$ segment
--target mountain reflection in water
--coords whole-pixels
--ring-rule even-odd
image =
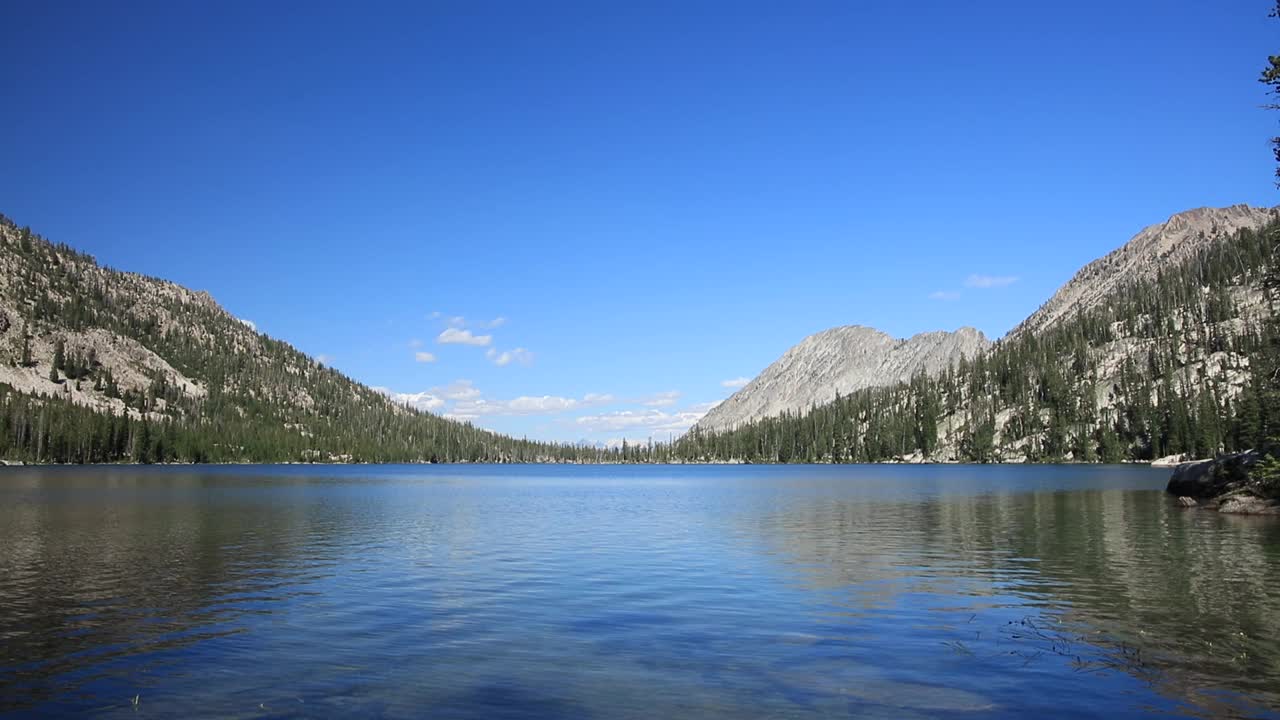
[[[30,468],[0,471],[0,710],[33,715],[352,715],[472,717],[1025,716],[1273,716],[1280,700],[1280,522],[1178,509],[1160,491],[1167,473],[1138,467],[536,467]]]

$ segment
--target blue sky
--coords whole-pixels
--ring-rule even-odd
[[[731,391],[725,382],[752,376],[807,334],[840,324],[866,324],[898,336],[971,324],[996,338],[1037,307],[1080,266],[1176,211],[1205,205],[1276,204],[1268,140],[1278,125],[1256,76],[1280,35],[1267,0],[1219,2],[884,2],[849,3],[294,3],[29,3],[8,8],[0,51],[0,212],[119,268],[157,275],[211,293],[233,313],[371,385],[419,395],[421,404],[513,434],[562,440],[667,437]]]

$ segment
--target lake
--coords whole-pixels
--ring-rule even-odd
[[[0,468],[0,713],[22,716],[179,717],[693,718],[792,717],[1280,717],[1280,521],[1179,509],[1161,492],[1170,471],[1118,466],[281,466]]]

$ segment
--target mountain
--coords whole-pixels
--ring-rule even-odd
[[[673,455],[692,460],[734,460],[754,462],[941,461],[1150,460],[1169,455],[1207,456],[1261,446],[1280,431],[1280,409],[1272,400],[1280,370],[1280,325],[1275,314],[1280,276],[1280,221],[1274,211],[1237,206],[1181,213],[1138,234],[1123,247],[1083,269],[1032,317],[985,351],[932,374],[921,373],[891,385],[864,388],[801,413],[757,417],[728,431],[697,427],[677,442]]]
[[[1163,223],[1147,226],[1118,249],[1084,266],[1039,309],[1012,330],[1009,336],[1041,332],[1095,306],[1121,286],[1137,281],[1154,280],[1162,270],[1179,265],[1210,246],[1231,238],[1238,230],[1259,228],[1280,216],[1280,208],[1258,208],[1240,204],[1224,208],[1200,208],[1175,214]]]
[[[250,323],[233,317],[208,295],[162,280],[99,266],[91,256],[51,243],[0,215],[0,459],[52,462],[169,461],[520,461],[608,460],[611,451],[517,440],[412,409],[321,364],[287,344],[257,332]]]
[[[964,357],[971,360],[992,345],[979,331],[965,327],[953,333],[940,332],[924,333],[905,340],[896,340],[878,330],[857,326],[844,326],[811,335],[793,347],[746,386],[708,413],[695,427],[704,432],[724,431],[767,417],[800,412],[858,390],[900,384],[920,372],[935,376]],[[1245,228],[1257,228],[1280,216],[1280,208],[1256,208],[1241,204],[1225,208],[1201,208],[1175,214],[1165,222],[1145,228],[1117,250],[1085,266],[1047,302],[1006,336],[1012,338],[1044,331],[1098,305],[1119,288],[1135,281],[1155,280],[1163,269],[1174,267]]]
[[[843,326],[810,335],[787,351],[751,382],[706,414],[697,425],[700,430],[712,432],[730,429],[764,417],[801,412],[861,389],[895,384],[906,381],[918,373],[935,374],[966,357],[972,359],[991,345],[990,341],[978,330],[966,327],[953,332],[927,332],[902,340],[866,326]]]
[[[973,329],[923,334],[902,341],[863,327],[836,328],[805,339],[673,445],[606,448],[520,441],[414,409],[366,387],[230,315],[209,296],[165,281],[99,266],[91,256],[52,243],[0,216],[0,459],[44,462],[181,461],[537,461],[612,462],[737,460],[749,462],[927,460],[949,461],[1146,460],[1173,454],[1207,455],[1253,447],[1280,431],[1280,410],[1272,400],[1280,370],[1280,324],[1275,321],[1279,224],[1275,211],[1238,207],[1189,211],[1140,233],[1122,248],[1082,270],[1032,317],[994,345]]]

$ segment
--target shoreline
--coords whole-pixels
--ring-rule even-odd
[[[1073,461],[1043,462],[997,462],[929,461],[922,462],[888,461],[845,463],[825,462],[802,463],[729,461],[636,462],[450,462],[408,461],[330,462],[262,461],[184,462],[143,463],[133,462],[98,463],[55,463],[0,460],[0,468],[9,467],[41,468],[46,467],[164,467],[305,466],[467,466],[471,465],[496,466],[713,466],[898,466],[902,465],[929,466],[1066,466],[1147,466],[1158,469],[1176,469],[1179,465],[1205,461],[1195,460],[1163,465],[1156,461],[1124,461],[1116,463]]]

